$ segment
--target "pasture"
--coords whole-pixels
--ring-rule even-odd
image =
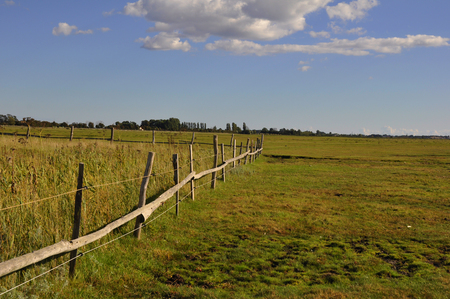
[[[450,146],[449,140],[387,139],[326,137],[295,137],[266,135],[263,154],[255,163],[230,170],[225,183],[220,182],[214,191],[207,185],[198,190],[195,202],[187,199],[182,202],[180,217],[175,216],[169,205],[162,207],[158,218],[143,229],[141,241],[128,236],[87,254],[78,260],[77,273],[73,280],[68,280],[68,267],[62,267],[9,293],[4,297],[87,298],[339,298],[447,298],[450,291]],[[28,142],[19,142],[19,137],[1,136],[1,153],[2,207],[27,198],[48,196],[73,189],[76,181],[77,162],[86,162],[86,183],[94,185],[98,182],[112,182],[142,175],[147,151],[154,150],[161,157],[158,172],[170,171],[170,154],[185,151],[186,146],[182,141],[190,141],[191,133],[160,133],[160,140],[169,144],[125,143],[89,140],[60,140],[31,138]],[[73,195],[16,211],[0,211],[2,260],[38,249],[62,238],[70,238],[73,200]],[[84,234],[134,208],[137,201],[139,186],[138,181],[102,188],[88,193],[84,208]],[[62,256],[0,279],[0,287],[3,291],[68,259]],[[170,175],[150,183],[149,192],[156,194],[171,184]],[[151,140],[151,132],[132,132],[141,136],[132,136],[124,131],[121,139]],[[213,134],[196,133],[197,142],[211,143]],[[196,150],[207,158],[213,148],[199,143]],[[133,229],[131,224],[118,229],[108,241]],[[229,144],[231,134],[219,134],[219,143]],[[237,135],[238,145],[250,138],[255,139],[260,136]],[[14,170],[16,193],[10,192]],[[209,159],[197,167],[211,167]]]

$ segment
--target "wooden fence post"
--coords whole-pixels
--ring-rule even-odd
[[[243,142],[241,142],[240,147],[240,151],[239,155],[243,154],[242,153],[243,147]],[[241,165],[241,159],[239,159],[238,165]]]
[[[249,145],[250,139],[249,138],[247,139],[246,152],[250,151],[249,150]],[[248,160],[248,154],[245,158],[245,160],[244,164],[246,165]]]
[[[233,145],[233,158],[237,157],[236,156],[236,140],[234,140]],[[236,162],[234,160],[233,162],[233,168],[237,167],[236,166]]]
[[[264,138],[264,134],[262,134],[261,137],[261,146],[260,144],[262,150],[263,148]]]
[[[224,163],[225,159],[224,146],[223,142],[221,145],[222,159],[222,163]],[[227,167],[225,167],[223,168],[222,169],[222,174],[223,180],[225,183],[225,169]]]
[[[145,205],[146,197],[146,192],[148,184],[152,169],[155,153],[149,151],[146,167],[144,172],[144,176],[141,183],[138,207],[139,208],[143,207]],[[140,239],[142,222],[141,216],[136,218],[134,236],[139,239]]]
[[[253,153],[253,148],[254,144],[252,139],[250,145],[250,153]],[[250,158],[250,163],[253,163],[254,155],[251,155]]]
[[[81,215],[82,193],[84,173],[84,163],[79,163],[79,170],[77,186],[77,190],[75,197],[74,222],[73,227],[72,240],[78,238],[80,233]],[[72,278],[74,277],[76,263],[76,259],[74,259],[77,256],[77,251],[76,249],[70,252],[70,259],[73,259],[70,262],[69,273],[69,277]]]
[[[257,138],[256,146],[256,150],[259,150],[260,148],[260,140],[261,139]],[[257,155],[257,158],[259,158],[259,152]]]
[[[189,145],[190,157],[190,172],[192,173],[194,170],[194,165],[193,152],[193,148],[192,144]],[[195,194],[194,196],[195,186],[195,182],[194,177],[191,181],[191,199],[194,200],[195,200]]]
[[[110,140],[111,144],[112,144],[114,140],[114,127],[111,127],[111,142]]]
[[[193,146],[195,137],[195,132],[193,132],[192,137],[191,143]]]
[[[29,124],[28,126],[26,138],[28,140],[30,136],[30,129],[31,131],[30,126]]]
[[[218,135],[214,135],[213,139],[214,147],[214,164],[213,168],[216,168],[218,165]],[[214,189],[215,189],[216,183],[216,177],[217,175],[215,171],[212,174],[211,188]]]
[[[154,146],[155,142],[155,130],[153,130],[152,135],[152,143]]]
[[[73,140],[74,126],[71,126],[70,141],[72,141]]]
[[[176,186],[179,182],[179,173],[178,158],[178,154],[173,154],[173,158],[174,176],[174,180]],[[180,190],[176,191],[176,214],[178,217],[179,213],[179,191]]]

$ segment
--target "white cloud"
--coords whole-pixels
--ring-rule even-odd
[[[128,3],[123,9],[122,13],[129,16],[142,17],[149,21],[154,22],[154,26],[148,29],[152,32],[179,32],[193,41],[205,41],[210,35],[232,39],[269,40],[275,40],[304,29],[306,25],[305,15],[323,8],[333,0],[208,0],[140,0],[136,2]]]
[[[77,26],[71,25],[73,26],[71,26],[66,23],[59,23],[58,26],[53,28],[52,33],[52,34],[56,36],[61,35],[70,35],[72,32],[73,31],[77,30]]]
[[[103,27],[99,29],[103,32],[107,32],[111,30],[111,29],[107,27]]]
[[[427,130],[411,129],[399,128],[401,129],[393,128],[390,126],[385,126],[380,130],[372,130],[364,128],[361,129],[361,133],[365,135],[378,134],[385,135],[383,134],[394,136],[402,136],[406,135],[411,136],[409,135],[418,136],[446,136],[450,135],[450,130]]]
[[[361,27],[356,27],[358,28],[354,28],[346,31],[346,33],[351,34],[362,35],[366,34],[367,31],[365,30]]]
[[[15,2],[11,0],[11,1],[6,0],[4,3],[4,5],[9,6],[11,6],[15,5]]]
[[[111,9],[113,10],[107,12],[103,12],[102,15],[105,17],[113,15],[115,13],[115,9]]]
[[[311,67],[312,66],[302,66],[301,69],[302,72],[304,72],[308,71]]]
[[[335,6],[330,6],[326,7],[327,13],[330,18],[339,18],[343,20],[350,20],[361,19],[366,15],[367,11],[379,4],[377,0],[357,0],[349,3],[350,4],[344,3],[340,3]]]
[[[150,50],[175,50],[190,51],[191,47],[188,41],[181,42],[180,38],[175,34],[171,34],[163,32],[153,37],[140,38],[135,41],[143,43],[143,48]]]
[[[87,30],[79,30],[74,33],[76,34],[93,34],[93,30],[89,29]]]
[[[315,38],[320,37],[324,38],[328,38],[330,37],[330,33],[325,31],[318,32],[310,31],[309,33],[311,37]]]
[[[77,26],[66,23],[62,22],[58,24],[58,26],[53,28],[52,33],[54,36],[64,35],[66,36],[74,34],[76,35],[81,34],[92,34],[94,33],[92,29],[84,30],[78,30]],[[104,28],[100,29],[103,31]]]
[[[315,45],[300,45],[292,44],[264,45],[258,44],[251,41],[231,40],[221,40],[210,43],[204,47],[208,50],[220,50],[229,51],[239,55],[249,55],[253,54],[259,56],[283,53],[295,52],[299,52],[311,54],[327,54],[325,53],[358,56],[370,55],[373,52],[389,54],[396,54],[401,53],[402,49],[417,47],[433,47],[448,46],[450,38],[443,38],[439,36],[425,35],[407,35],[407,38],[378,38],[362,37],[355,40],[341,39],[332,39],[332,41],[327,43],[319,43]]]

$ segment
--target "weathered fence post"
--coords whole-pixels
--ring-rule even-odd
[[[194,165],[193,152],[193,148],[192,144],[189,145],[190,157],[190,172],[191,174],[194,170]],[[195,182],[194,177],[191,181],[191,199],[194,200],[195,198],[194,192],[195,188]]]
[[[141,183],[138,207],[139,208],[143,207],[145,205],[146,197],[146,192],[148,184],[152,169],[155,153],[151,152],[149,152],[146,166],[143,179]],[[136,217],[134,236],[139,239],[140,239],[141,232],[141,228],[143,220],[142,220],[141,217]]]
[[[155,142],[155,130],[153,130],[152,135],[152,143],[154,146]]]
[[[75,197],[74,221],[73,227],[72,240],[78,238],[80,233],[81,213],[82,197],[82,193],[84,173],[84,163],[79,163],[79,170],[77,186],[77,191]],[[74,277],[76,263],[76,259],[74,259],[77,255],[77,251],[76,249],[70,252],[70,258],[69,277],[72,278]]]
[[[233,158],[237,157],[236,156],[236,140],[234,140],[233,145]],[[236,166],[236,162],[234,160],[233,162],[233,168],[237,167]]]
[[[26,138],[28,140],[30,136],[30,129],[31,131],[30,126],[29,124],[28,126]]]
[[[243,154],[242,153],[243,147],[243,142],[241,142],[240,146],[240,150],[239,155]],[[241,165],[241,160],[243,159],[239,159],[239,163],[237,164]]]
[[[111,142],[110,140],[111,144],[112,144],[114,140],[114,127],[111,127]]]
[[[72,141],[73,140],[74,126],[71,126],[70,141]]]
[[[251,140],[250,149],[250,153],[253,153],[254,152],[253,147],[254,149],[254,144],[253,140]],[[254,155],[251,155],[250,158],[250,163],[253,163],[254,159]]]
[[[262,134],[261,137],[261,146],[260,144],[262,150],[263,148],[264,138],[264,134]]]
[[[213,139],[214,147],[214,164],[213,168],[216,168],[218,165],[218,135],[214,135]],[[217,175],[215,170],[212,174],[211,188],[214,189],[215,189],[216,181],[216,177]]]
[[[260,148],[260,140],[261,139],[257,138],[256,147],[257,152]],[[257,158],[259,158],[259,151],[257,154]]]
[[[249,138],[247,139],[246,152],[250,151],[249,150],[249,145],[250,139]],[[245,160],[244,164],[246,165],[248,160],[248,154],[245,158]]]
[[[234,134],[233,133],[231,138],[230,145],[230,149],[232,147],[234,138]]]
[[[225,159],[224,146],[223,142],[221,145],[222,159],[222,163],[224,163]],[[222,174],[223,180],[225,183],[225,168],[226,167],[222,168]]]
[[[195,137],[195,132],[193,132],[192,137],[191,143],[193,146]]]
[[[173,158],[174,176],[174,180],[176,186],[179,182],[179,173],[178,158],[178,154],[173,154]],[[179,213],[179,191],[180,190],[176,191],[176,214],[178,217]]]

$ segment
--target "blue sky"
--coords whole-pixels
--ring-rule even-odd
[[[396,135],[450,135],[450,17],[450,1],[372,0],[343,1],[319,0],[140,0],[135,2],[117,1],[52,1],[0,0],[0,113],[51,121],[66,122],[102,121],[106,124],[127,120],[134,121],[175,117],[188,122],[204,122],[209,127],[215,126],[225,128],[226,123],[247,124],[251,129],[284,128],[342,133],[386,133]]]

